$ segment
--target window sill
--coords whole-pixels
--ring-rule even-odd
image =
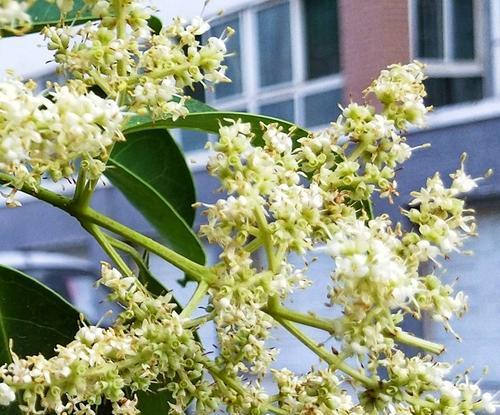
[[[500,98],[488,98],[482,100],[450,105],[436,109],[429,114],[426,129],[437,129],[466,124],[489,119],[500,117]],[[418,131],[418,128],[412,128],[410,132]]]

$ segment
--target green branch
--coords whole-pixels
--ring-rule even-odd
[[[133,275],[133,272],[123,259],[117,252],[114,248],[110,243],[108,239],[106,234],[100,230],[98,226],[88,223],[82,223],[82,226],[90,233],[103,249],[110,258],[115,264],[121,273],[125,276],[129,276]]]
[[[19,190],[36,198],[52,205],[67,212],[81,222],[90,223],[97,225],[116,234],[147,249],[188,274],[198,281],[205,280],[209,283],[215,276],[211,269],[199,264],[168,248],[148,237],[96,211],[89,207],[83,207],[73,204],[71,199],[48,190],[41,187],[36,187],[29,184],[24,184]],[[0,173],[0,182],[8,186],[12,187],[13,177],[4,173]]]
[[[279,269],[279,264],[276,256],[274,252],[274,245],[272,239],[270,230],[262,207],[257,207],[259,208],[254,209],[255,216],[257,221],[260,233],[260,239],[261,239],[265,249],[267,257],[269,269],[274,273],[277,273]]]
[[[225,385],[229,387],[239,394],[243,396],[247,395],[247,390],[244,388],[246,387],[236,380],[228,377],[226,373],[222,371],[214,363],[208,359],[202,363],[213,377],[221,381]],[[280,415],[288,415],[288,412],[280,408],[275,407],[271,404],[267,404],[264,409],[267,412],[271,412]]]
[[[371,378],[359,371],[346,364],[340,357],[327,351],[304,333],[298,329],[295,325],[288,321],[279,317],[275,317],[275,320],[319,357],[335,369],[337,369],[343,372],[369,389],[373,389],[378,387],[379,383],[377,379]]]
[[[287,320],[325,331],[334,336],[342,336],[342,329],[340,321],[336,319],[331,319],[319,317],[308,313],[302,313],[282,306],[278,304],[271,307],[265,307],[261,309],[271,316]],[[385,336],[393,338],[396,342],[410,346],[438,355],[444,352],[445,348],[443,345],[423,339],[398,329],[396,333],[385,331]]]
[[[198,306],[205,296],[208,290],[209,286],[206,281],[202,280],[199,283],[196,289],[188,303],[179,316],[182,318],[188,318],[194,311]]]

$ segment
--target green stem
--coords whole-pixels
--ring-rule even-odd
[[[295,325],[288,321],[279,317],[275,317],[275,320],[319,357],[335,369],[337,369],[343,372],[362,384],[367,388],[372,389],[376,388],[378,385],[378,380],[369,377],[348,365],[339,357],[327,351],[322,347],[317,345],[313,340],[304,333],[298,329]]]
[[[209,372],[213,377],[218,379],[227,386],[229,387],[239,394],[243,396],[247,395],[247,391],[241,383],[234,379],[229,378],[225,373],[218,369],[216,365],[212,361],[208,360],[204,362],[202,362]],[[264,409],[267,412],[271,412],[280,415],[288,415],[288,412],[282,409],[275,407],[271,404],[267,404]]]
[[[214,319],[215,315],[214,313],[210,313],[196,318],[190,319],[183,323],[183,328],[188,329],[195,327],[200,326]]]
[[[347,160],[352,161],[356,161],[357,158],[359,158],[368,146],[367,143],[359,143],[358,145],[348,157]]]
[[[302,313],[279,305],[272,307],[265,307],[261,310],[274,317],[277,317],[294,322],[325,331],[333,335],[338,336],[342,335],[342,329],[338,320],[325,318],[306,313]],[[440,354],[444,352],[445,348],[443,345],[423,339],[403,331],[399,330],[395,333],[387,331],[384,334],[388,337],[392,337],[396,342],[410,346],[435,354]]]
[[[244,248],[247,252],[252,253],[254,252],[261,247],[262,243],[260,237],[256,237],[246,245],[245,244]]]
[[[279,269],[279,263],[277,262],[277,258],[274,252],[274,246],[269,228],[268,223],[265,217],[264,211],[262,207],[257,207],[254,211],[260,232],[260,236],[262,240],[267,256],[269,269],[274,273],[277,273]]]
[[[126,243],[111,236],[106,234],[107,239],[113,247],[129,255],[136,264],[139,269],[144,272],[149,272],[148,268],[144,262],[140,254],[133,247]]]
[[[72,204],[72,199],[66,197],[50,191],[41,187],[36,187],[25,183],[19,190],[37,198],[65,211],[76,218],[81,221],[93,223],[145,248],[192,276],[195,280],[200,281],[204,279],[209,283],[215,276],[210,268],[206,267],[195,262],[130,228],[88,207],[81,208]],[[0,173],[0,182],[12,187],[13,178],[9,175],[4,173]]]
[[[132,229],[92,209],[88,208],[73,214],[77,217],[89,221],[102,227],[130,241],[142,246],[188,274],[198,281],[205,280],[209,283],[215,277],[210,269],[193,261]]]
[[[98,226],[88,223],[82,223],[82,225],[96,240],[106,253],[113,261],[120,271],[124,276],[132,276],[133,272],[123,259],[117,252],[110,242],[106,234],[100,230]]]
[[[194,311],[198,306],[205,296],[208,290],[209,286],[207,282],[203,280],[201,280],[191,298],[186,306],[183,310],[180,315],[181,318],[188,318]]]
[[[399,331],[396,333],[391,335],[396,342],[417,348],[437,355],[442,354],[445,350],[444,345],[432,342],[415,336],[403,331]]]
[[[279,305],[272,308],[264,307],[262,310],[271,316],[283,319],[323,330],[333,335],[339,334],[340,330],[338,321],[331,319],[319,318],[313,315],[299,312],[284,307]]]
[[[73,197],[73,203],[75,204],[79,204],[83,194],[86,185],[87,179],[87,170],[83,168],[80,166],[77,179],[75,191]]]

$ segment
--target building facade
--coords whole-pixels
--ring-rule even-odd
[[[436,106],[426,129],[409,132],[409,142],[414,146],[431,142],[432,149],[418,151],[399,173],[398,181],[400,193],[393,206],[378,206],[396,213],[408,203],[410,191],[424,185],[425,179],[439,169],[444,178],[458,167],[461,153],[468,152],[467,170],[474,176],[481,176],[489,168],[500,170],[500,0],[213,0],[204,6],[203,0],[158,5],[163,19],[179,14],[185,16],[203,14],[211,19],[213,35],[220,35],[228,24],[237,31],[230,41],[229,75],[233,82],[208,92],[195,91],[193,95],[219,109],[255,112],[290,120],[311,129],[325,127],[340,114],[339,104],[363,99],[361,92],[385,65],[417,59],[426,63],[429,77],[426,83],[429,92],[428,103]],[[452,279],[459,277],[455,285],[468,291],[471,304],[468,318],[453,325],[465,340],[456,344],[454,337],[429,321],[407,322],[413,331],[445,344],[452,358],[463,356],[474,366],[473,376],[479,379],[483,366],[490,366],[488,387],[497,388],[500,384],[500,356],[495,350],[500,338],[500,249],[500,180],[494,175],[469,197],[469,202],[477,211],[480,237],[469,244],[477,252],[474,257],[456,257],[445,265]],[[0,240],[0,249],[37,250],[61,250],[69,254],[92,259],[95,263],[104,258],[103,254],[72,218],[27,198],[22,209],[0,209],[0,223],[5,237]],[[213,138],[192,132],[178,132],[177,137],[190,158],[197,160],[193,170],[198,187],[198,200],[212,202],[216,184],[205,172],[203,165],[206,155],[203,149],[205,140]],[[93,202],[96,208],[138,229],[154,235],[153,230],[116,190],[108,185],[99,187]],[[288,366],[306,369],[297,357],[303,348],[291,340],[287,345],[287,355],[294,357],[282,362]],[[50,75],[35,65],[16,64],[24,75],[39,78]],[[0,41],[0,56],[12,56],[22,40]],[[176,278],[175,271],[153,258],[156,271],[169,282]],[[315,288],[319,296],[328,279],[325,275]],[[316,262],[314,274],[320,274],[326,263]],[[300,297],[295,306],[308,310],[311,303],[300,304]],[[318,297],[318,305],[325,301]]]

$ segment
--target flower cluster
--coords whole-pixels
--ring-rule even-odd
[[[42,174],[48,174],[56,181],[73,173],[75,159],[82,159],[92,177],[98,177],[104,169],[104,161],[107,157],[107,148],[122,136],[119,130],[123,117],[114,100],[103,99],[91,92],[87,92],[77,81],[64,86],[54,85],[53,90],[46,95],[37,95],[32,92],[36,84],[31,82],[25,83],[12,78],[0,83],[0,169],[14,176],[16,187],[26,183],[37,184]]]
[[[352,103],[345,107],[336,122],[328,129],[300,139],[301,146],[298,155],[302,170],[311,175],[317,176],[324,186],[329,185],[332,191],[347,190],[351,199],[360,200],[369,198],[374,190],[380,191],[382,197],[390,198],[397,193],[397,184],[394,179],[396,167],[410,157],[413,149],[406,143],[406,138],[400,134],[411,125],[420,125],[429,108],[425,107],[423,100],[426,94],[422,82],[424,78],[421,64],[416,62],[406,65],[393,65],[383,71],[378,79],[365,91],[367,95],[372,94],[378,98],[382,106],[382,112],[377,114],[373,106]]]
[[[490,413],[496,413],[496,405],[491,394],[482,392],[478,384],[470,382],[468,375],[458,376],[454,382],[446,379],[452,368],[450,364],[433,361],[429,356],[423,357],[418,356],[407,358],[402,352],[398,351],[381,361],[381,366],[387,368],[389,379],[385,384],[385,400],[382,396],[378,403],[380,407],[384,407],[390,400],[395,413],[408,414],[414,413],[410,403],[422,413],[445,414],[454,413],[458,414],[479,412]],[[411,399],[417,395],[420,399]]]
[[[379,100],[379,107],[349,103],[327,130],[304,135],[294,128],[287,131],[278,123],[257,126],[239,121],[220,120],[219,141],[208,145],[214,151],[207,167],[210,174],[217,177],[226,196],[205,208],[206,221],[199,233],[221,248],[220,263],[206,268],[165,248],[162,255],[195,277],[200,284],[187,307],[180,314],[170,294],[154,295],[117,259],[123,273],[103,264],[101,283],[111,290],[110,299],[124,307],[111,328],[88,326],[83,322],[71,344],[56,346],[54,357],[32,356],[21,358],[12,351],[13,361],[0,367],[0,405],[7,406],[20,397],[18,405],[24,414],[95,415],[103,403],[111,404],[113,415],[139,415],[142,391],[169,390],[169,413],[181,415],[190,404],[198,415],[209,415],[223,408],[229,413],[245,415],[282,414],[427,414],[450,415],[480,411],[493,412],[499,404],[465,376],[449,381],[451,366],[426,355],[407,358],[399,348],[405,343],[436,354],[443,348],[404,332],[399,325],[407,314],[420,319],[423,310],[451,331],[450,319],[465,312],[467,297],[442,281],[440,263],[451,251],[461,251],[464,239],[475,232],[474,218],[459,196],[474,189],[477,183],[461,168],[451,175],[452,183],[447,188],[438,174],[428,180],[404,212],[413,229],[392,223],[386,215],[374,217],[369,200],[376,191],[391,201],[397,193],[396,170],[413,152],[403,133],[412,125],[422,125],[426,112],[422,64],[391,65],[365,92],[367,97]],[[44,94],[34,94],[35,83],[10,79],[0,84],[0,169],[13,176],[11,186],[37,185],[43,174],[58,180],[74,173],[76,161],[80,161],[85,192],[102,173],[114,142],[120,139],[129,114],[176,118],[187,115],[185,89],[229,81],[225,74],[226,41],[233,31],[229,28],[217,37],[208,37],[210,24],[197,16],[189,22],[179,18],[153,35],[148,25],[152,10],[143,0],[83,0],[86,6],[99,20],[79,26],[46,27],[43,32],[61,70],[72,79],[67,85],[49,85]],[[295,290],[309,288],[308,264],[293,266],[289,260],[291,254],[327,253],[331,258],[330,287],[327,297],[333,319],[288,310],[283,304]],[[268,346],[272,328],[280,324],[329,365],[299,376],[286,369],[272,371],[278,393],[271,396],[262,386],[279,351]],[[216,324],[219,353],[210,360],[193,330],[210,319]],[[24,25],[28,18],[21,2],[17,9],[7,0],[0,0],[0,30]],[[325,330],[340,346],[331,352],[302,333],[295,322]],[[210,297],[206,315],[189,319],[204,293]],[[73,9],[73,0],[55,0],[63,15]],[[426,262],[437,266],[425,276],[420,272]],[[107,241],[102,245],[113,254],[114,245]],[[255,261],[261,252],[266,261]]]
[[[195,83],[212,84],[231,81],[225,76],[226,67],[222,63],[227,53],[225,42],[232,32],[230,28],[219,37],[208,37],[205,44],[201,43],[200,38],[207,35],[211,26],[200,17],[195,17],[189,22],[177,17],[172,24],[162,28],[159,33],[153,34],[148,26],[148,20],[151,16],[152,9],[145,0],[126,1],[122,12],[125,17],[125,27],[119,27],[118,18],[110,1],[85,0],[85,2],[94,14],[102,18],[96,22],[88,22],[82,27],[75,28],[70,26],[44,28],[43,32],[48,41],[48,48],[55,52],[55,61],[60,65],[60,69],[91,87],[96,85],[110,97],[114,98],[119,95],[121,104],[126,104],[129,111],[144,114],[148,112],[155,118],[178,117],[187,115],[184,93],[185,88],[193,88]]]
[[[270,327],[276,323],[273,304],[280,303],[295,289],[308,287],[307,267],[300,271],[287,263],[289,253],[325,252],[332,257],[332,287],[328,295],[331,307],[342,312],[340,317],[328,320],[329,332],[340,341],[342,348],[337,354],[344,359],[352,357],[367,369],[375,384],[358,394],[361,405],[356,406],[339,386],[340,382],[330,371],[313,371],[303,379],[286,370],[274,373],[280,390],[279,406],[288,413],[363,413],[375,410],[385,413],[425,413],[458,413],[482,409],[489,411],[496,405],[466,380],[454,383],[454,399],[447,399],[451,383],[445,379],[449,371],[431,371],[430,366],[436,363],[430,358],[408,360],[408,376],[415,376],[415,385],[397,392],[398,376],[390,371],[387,379],[381,379],[379,373],[387,365],[397,368],[396,360],[403,355],[399,350],[402,331],[399,326],[406,313],[419,318],[424,310],[451,331],[449,319],[462,314],[466,307],[466,296],[441,281],[439,263],[450,251],[459,249],[465,237],[474,233],[473,218],[457,195],[473,190],[477,181],[465,173],[464,165],[452,175],[452,185],[447,189],[437,176],[429,180],[427,188],[413,194],[416,207],[405,213],[418,228],[405,231],[402,225],[392,223],[385,214],[374,218],[364,202],[376,189],[385,198],[396,193],[395,173],[397,165],[409,158],[412,151],[400,133],[411,124],[420,125],[428,108],[424,107],[421,64],[413,63],[405,66],[391,65],[367,90],[367,94],[374,94],[382,104],[381,114],[369,105],[350,104],[327,130],[301,137],[294,131],[286,132],[278,124],[262,125],[259,132],[243,122],[229,122],[221,126],[219,141],[208,146],[216,152],[209,160],[208,171],[219,179],[228,197],[206,207],[207,224],[201,226],[201,234],[223,249],[210,292],[221,349],[220,361],[237,372],[261,375],[274,356],[265,353]],[[266,252],[268,269],[264,271],[254,263],[251,253],[260,245]],[[421,266],[430,261],[437,263],[436,274],[420,275]],[[440,379],[429,386],[419,375],[421,370]],[[418,397],[413,403],[409,395]]]
[[[355,405],[350,395],[341,386],[341,382],[332,370],[317,370],[300,377],[287,369],[273,371],[273,376],[276,380],[279,392],[278,396],[278,400],[281,404],[281,408],[290,414],[305,415],[311,414],[316,415],[324,414],[325,415],[362,415],[366,413],[360,405]]]
[[[101,283],[112,289],[114,297],[125,307],[113,328],[105,329],[93,326],[84,326],[76,333],[74,341],[65,346],[58,346],[54,357],[47,359],[40,355],[21,359],[13,353],[14,361],[0,368],[0,404],[9,404],[15,392],[22,396],[21,411],[28,413],[42,413],[94,415],[98,406],[106,400],[113,402],[114,414],[139,414],[135,392],[148,390],[156,383],[160,383],[172,392],[174,407],[185,408],[194,395],[206,407],[215,407],[214,398],[206,392],[207,386],[202,378],[204,355],[189,329],[185,331],[170,294],[153,298],[134,276],[124,277],[114,269],[104,264]],[[184,413],[173,409],[171,413]]]
[[[17,34],[22,33],[24,29],[30,26],[31,22],[31,17],[26,11],[33,1],[1,0],[0,3],[0,38],[3,31],[11,32]]]

